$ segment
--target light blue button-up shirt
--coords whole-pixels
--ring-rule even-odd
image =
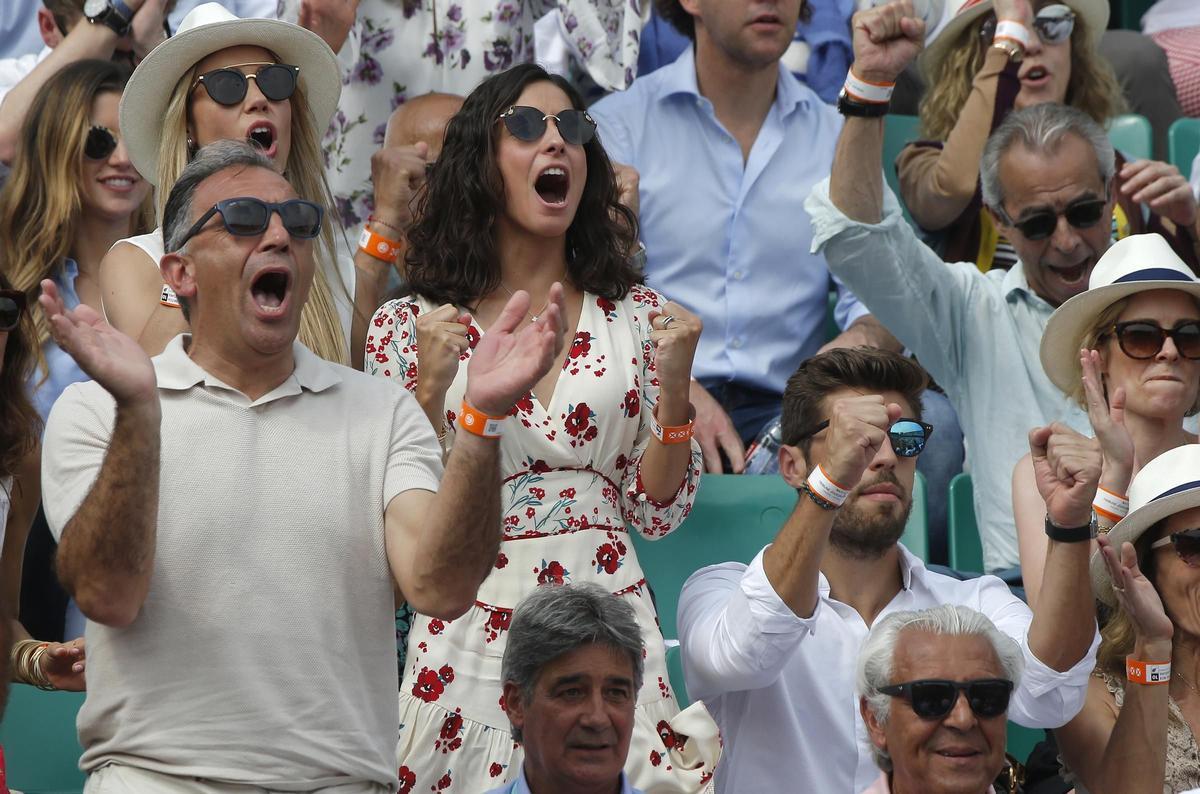
[[[1010,483],[1016,462],[1029,451],[1027,433],[1031,428],[1059,420],[1089,437],[1092,432],[1085,411],[1049,381],[1040,363],[1039,350],[1042,335],[1053,308],[1029,288],[1020,261],[1011,270],[982,273],[971,263],[947,263],[918,240],[902,216],[896,198],[885,185],[883,222],[872,226],[849,219],[830,201],[828,178],[816,186],[805,204],[814,226],[813,249],[824,251],[831,269],[859,295],[875,317],[908,347],[946,392],[959,417],[966,438],[967,468],[972,474],[975,508],[983,546],[985,567],[991,571],[1019,565]]]
[[[519,776],[512,782],[503,786],[491,790],[485,794],[531,794],[522,766]],[[620,779],[621,785],[620,794],[644,794],[640,789],[632,788],[628,782],[623,772]]]
[[[45,422],[53,404],[67,387],[73,383],[90,380],[70,355],[60,348],[51,337],[42,345],[42,352],[47,364],[48,372],[42,370],[40,366],[36,368],[27,384],[27,388],[36,409]],[[78,275],[78,265],[72,258],[65,258],[61,269],[51,277],[57,287],[66,309],[74,309],[81,304],[75,286],[75,281]]]
[[[790,374],[822,345],[831,278],[822,255],[809,254],[813,232],[802,203],[814,184],[828,174],[842,118],[780,65],[775,99],[745,162],[739,144],[717,119],[711,102],[698,92],[693,49],[689,47],[674,63],[635,81],[628,90],[610,95],[592,107],[602,142],[613,161],[632,165],[640,172],[640,215],[642,239],[647,249],[648,283],[701,316],[704,326],[692,372],[699,379],[716,378],[781,393]],[[836,320],[842,329],[868,311],[839,284]]]

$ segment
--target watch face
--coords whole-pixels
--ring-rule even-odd
[[[83,7],[84,15],[90,19],[100,16],[109,6],[108,0],[86,0]]]

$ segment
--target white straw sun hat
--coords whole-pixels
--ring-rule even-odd
[[[177,33],[156,47],[135,69],[124,91],[120,105],[121,133],[133,164],[144,178],[152,183],[156,181],[162,127],[170,97],[177,83],[198,62],[209,55],[229,47],[243,45],[263,47],[274,53],[281,63],[299,66],[299,85],[304,92],[313,126],[319,136],[323,134],[337,106],[341,88],[341,81],[336,59],[329,47],[319,36],[298,25],[274,19],[240,19],[216,2],[198,5],[184,17]]]
[[[940,24],[929,23],[934,32],[927,40],[925,50],[921,57],[923,70],[931,74],[939,62],[946,56],[957,41],[960,34],[977,19],[993,10],[993,0],[948,0]],[[1073,10],[1084,22],[1089,34],[1089,42],[1092,47],[1097,47],[1101,35],[1107,27],[1110,11],[1107,0],[1058,0]]]
[[[1152,233],[1129,236],[1113,244],[1099,260],[1091,273],[1087,290],[1071,298],[1056,309],[1047,322],[1040,346],[1040,357],[1043,368],[1052,383],[1068,394],[1073,392],[1080,379],[1079,353],[1084,337],[1100,314],[1118,300],[1147,290],[1174,289],[1189,293],[1200,301],[1200,282],[1162,236]]]
[[[1124,542],[1134,543],[1151,527],[1169,516],[1200,506],[1200,444],[1189,444],[1167,451],[1147,463],[1134,478],[1129,489],[1130,513],[1106,534],[1118,552]],[[1112,590],[1112,579],[1098,549],[1090,559],[1090,572],[1095,596],[1112,607],[1116,602]]]

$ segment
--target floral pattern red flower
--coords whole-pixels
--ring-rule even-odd
[[[398,771],[399,783],[398,794],[411,794],[412,790],[416,783],[415,773],[406,766],[402,765]]]
[[[412,694],[416,697],[427,702],[433,702],[439,699],[445,689],[445,683],[436,672],[426,667],[421,670],[413,687]]]
[[[543,559],[541,569],[537,571],[537,584],[542,585],[550,583],[555,584],[563,584],[571,574],[557,561],[552,561],[548,563]]]
[[[640,398],[637,389],[630,389],[626,394],[622,402],[621,407],[626,417],[636,417],[640,412]]]

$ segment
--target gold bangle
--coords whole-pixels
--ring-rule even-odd
[[[40,660],[45,654],[48,648],[48,643],[41,643],[33,652],[30,656],[30,682],[43,691],[53,691],[57,689],[50,681],[40,664]]]

